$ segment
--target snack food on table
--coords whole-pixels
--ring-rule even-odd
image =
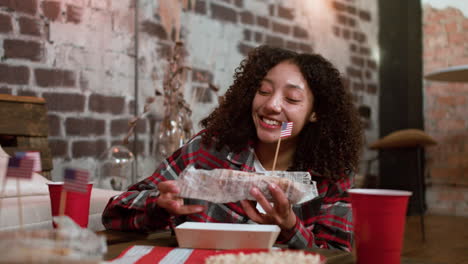
[[[97,235],[90,230],[82,228],[73,222],[69,217],[64,216],[62,217],[54,217],[54,221],[62,228],[54,229],[26,230],[4,231],[0,233],[0,263],[96,263],[100,263],[103,255],[107,250],[105,238]]]
[[[292,204],[299,204],[317,197],[317,190],[314,182],[310,181],[310,174],[306,172],[272,172],[262,173],[248,172],[224,169],[204,170],[191,167],[182,172],[178,184],[180,191],[179,195],[184,198],[188,198],[205,200],[216,203],[223,203],[236,202],[242,200],[256,200],[250,194],[251,188],[255,186],[262,192],[269,201],[272,201],[272,197],[268,188],[269,184],[274,183],[279,186],[287,196],[289,200]]]
[[[284,251],[275,251],[265,252],[246,254],[242,253],[234,254],[223,254],[211,256],[205,260],[205,264],[267,264],[272,264],[297,263],[320,264],[326,263],[325,262],[324,258],[317,254],[307,254],[302,251],[291,251],[288,250]]]

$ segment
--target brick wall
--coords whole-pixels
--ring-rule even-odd
[[[427,149],[427,167],[428,171],[427,188],[427,201],[430,212],[444,214],[468,216],[468,99],[468,84],[428,81],[424,81],[425,127],[427,133],[431,135],[438,141],[438,145]],[[427,4],[423,8],[424,16],[423,20],[424,40],[424,72],[426,73],[450,66],[468,64],[468,16],[459,9],[452,7],[439,9]]]
[[[97,165],[96,158],[107,148],[122,139],[126,133],[128,120],[132,117],[135,99],[134,88],[134,1],[128,0],[111,1],[101,0],[0,0],[0,92],[18,95],[31,95],[44,97],[48,103],[50,134],[50,143],[54,157],[53,179],[60,179],[61,167],[69,165],[80,166],[93,170]],[[378,22],[376,1],[366,0],[305,1],[297,0],[196,0],[194,6],[182,12],[181,40],[186,44],[188,64],[193,68],[193,72],[188,74],[184,95],[192,105],[194,124],[209,113],[217,103],[217,96],[208,90],[206,79],[221,88],[219,94],[223,94],[232,81],[234,69],[251,48],[261,44],[268,44],[300,51],[321,53],[335,63],[346,78],[367,127],[366,135],[369,142],[378,138],[378,46],[377,42]],[[157,14],[158,0],[139,0],[139,47],[138,68],[140,92],[138,102],[144,102],[145,98],[154,95],[155,88],[161,90],[162,80],[166,64],[164,60],[170,50],[174,36],[165,32]],[[138,127],[138,147],[140,176],[148,176],[156,165],[152,153],[152,136],[162,112],[162,103],[157,100],[153,117],[142,120]],[[374,155],[366,152],[366,156]]]

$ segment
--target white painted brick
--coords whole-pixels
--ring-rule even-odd
[[[104,48],[106,50],[117,52],[125,53],[131,55],[135,54],[134,53],[134,42],[135,40],[133,35],[129,36],[128,34],[121,34],[109,33],[109,38]]]
[[[89,88],[93,91],[102,94],[110,94],[118,96],[127,95],[133,94],[134,88],[134,82],[133,78],[128,78],[108,72],[103,71],[93,72],[87,71],[87,75],[89,82]]]
[[[134,58],[127,55],[113,52],[105,52],[103,56],[103,60],[104,70],[107,72],[111,72],[117,75],[121,75],[129,78],[133,78],[134,74]]]
[[[55,45],[68,44],[72,44],[78,46],[84,47],[87,42],[87,38],[88,34],[87,34],[85,29],[79,24],[67,23],[58,23],[54,22],[50,24],[50,39]]]
[[[112,13],[112,30],[116,32],[123,33],[131,34],[131,36],[134,32],[135,26],[135,21],[134,14],[132,13],[119,11],[115,11],[113,12]]]
[[[100,9],[107,9],[109,8],[109,4],[108,0],[90,0],[89,5],[91,8]],[[115,1],[118,2],[123,0],[111,0],[113,2]]]
[[[131,13],[133,13],[133,9],[132,4],[133,0],[110,0],[109,3],[109,9],[111,9],[113,11],[127,12],[132,11]],[[149,2],[147,1],[139,1],[142,2]]]
[[[71,5],[81,7],[86,7],[87,5],[87,1],[89,0],[68,0],[64,3]]]
[[[110,32],[112,29],[112,14],[110,11],[106,10],[93,10],[87,9],[87,12],[85,12],[85,16],[84,18],[85,24],[89,29],[100,32]]]

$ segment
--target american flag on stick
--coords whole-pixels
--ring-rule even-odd
[[[31,179],[33,171],[34,161],[33,159],[26,157],[17,156],[9,158],[7,171],[6,176],[7,177],[16,178]]]
[[[293,122],[282,122],[280,137],[281,138],[282,138],[286,137],[291,136],[292,132],[293,124]]]
[[[85,170],[77,169],[66,168],[65,170],[64,179],[64,190],[68,191],[73,192],[87,193],[88,190],[89,172]]]
[[[17,152],[15,153],[15,157],[24,157],[29,158],[34,160],[34,164],[33,169],[34,172],[40,172],[42,171],[41,160],[40,152],[38,151],[26,151],[24,152]]]

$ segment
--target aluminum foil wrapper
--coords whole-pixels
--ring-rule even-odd
[[[23,230],[7,231],[0,232],[0,263],[96,263],[100,263],[107,249],[105,237],[96,235],[93,231],[82,228],[75,223],[67,216],[53,217],[59,228],[55,229]]]
[[[250,193],[251,187],[257,187],[271,203],[273,200],[268,187],[269,183],[274,183],[280,187],[287,196],[291,204],[300,204],[313,199],[318,196],[318,193],[315,182],[311,181],[311,175],[307,172],[297,172],[277,171],[262,173],[247,172],[225,169],[203,170],[190,167],[183,171],[177,181],[180,191],[179,196],[184,198],[199,199],[209,201],[215,203],[223,203],[236,202],[242,200],[256,200]]]

